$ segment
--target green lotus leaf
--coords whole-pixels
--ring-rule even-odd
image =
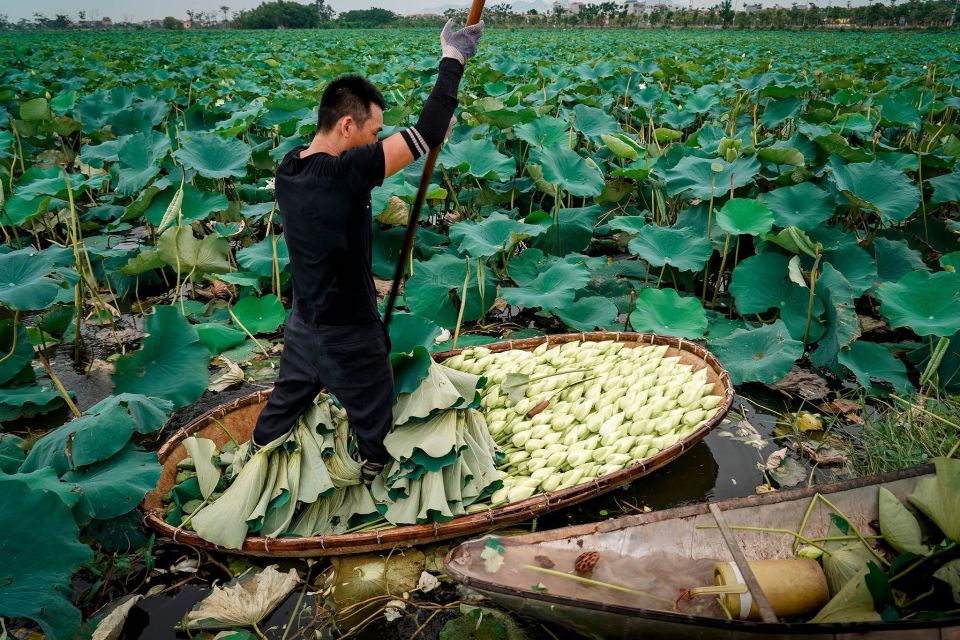
[[[10,421],[21,418],[47,413],[61,407],[64,403],[63,399],[59,392],[51,386],[25,385],[24,386],[4,388],[0,398],[0,421]]]
[[[834,210],[833,199],[829,193],[812,183],[804,182],[799,184],[787,187],[782,187],[761,195],[760,200],[766,204],[774,214],[774,221],[777,226],[784,227],[793,226],[803,230],[807,230],[815,228],[832,217]]]
[[[29,338],[26,326],[19,322],[15,324],[13,319],[0,320],[0,350],[2,361],[0,365],[0,383],[6,383],[19,374],[33,360],[34,350]]]
[[[123,275],[132,276],[140,275],[149,271],[163,267],[167,264],[160,254],[158,250],[145,250],[135,255],[128,260],[126,264],[115,271]]]
[[[794,118],[799,115],[801,106],[800,101],[792,97],[778,100],[770,100],[765,103],[764,110],[759,119],[761,124],[768,129],[772,129],[776,127],[784,121],[790,118]]]
[[[960,251],[956,251],[940,256],[939,261],[938,261],[943,270],[948,271],[956,272],[960,271]],[[918,268],[925,268],[925,264],[923,264],[921,258],[921,262]]]
[[[516,136],[532,146],[546,149],[558,147],[562,145],[569,145],[570,127],[569,122],[551,116],[544,115],[529,123],[517,125],[514,129]]]
[[[232,310],[233,315],[240,324],[253,334],[274,332],[286,321],[287,315],[280,300],[274,294],[267,294],[261,297],[247,296],[237,301]]]
[[[924,270],[909,272],[896,283],[884,283],[879,289],[878,296],[881,302],[880,312],[888,319],[891,327],[907,327],[920,336],[934,335],[939,336],[950,336],[960,330],[960,273],[943,271],[931,274]]]
[[[559,221],[559,225],[555,224],[554,216],[544,212],[534,212],[525,218],[525,222],[538,226],[545,231],[537,236],[529,244],[555,255],[562,256],[571,252],[577,252],[585,250],[590,244],[593,239],[595,226],[603,210],[596,204],[588,207],[572,208],[561,208],[557,214]]]
[[[837,358],[842,348],[847,346],[861,334],[861,327],[855,310],[853,287],[830,263],[822,263],[821,272],[817,280],[816,294],[823,302],[825,313],[825,329],[823,335],[819,337],[817,347],[810,355],[811,362],[815,367],[827,368],[835,371],[839,369]]]
[[[165,423],[173,404],[160,398],[150,398],[137,394],[120,393],[119,395],[109,397],[87,410],[85,414],[47,433],[35,442],[20,469],[23,473],[50,467],[60,476],[71,468],[94,464],[111,457],[121,450],[135,433],[148,434],[156,431]]]
[[[756,329],[740,329],[733,332],[728,336],[711,342],[711,350],[729,371],[734,384],[755,381],[767,383],[775,382],[783,378],[791,369],[795,361],[803,355],[803,343],[790,337],[786,327],[780,319],[773,323]]]
[[[169,306],[157,306],[152,314],[146,317],[145,326],[148,336],[144,339],[140,350],[117,359],[113,379],[116,392],[138,393],[171,401],[176,409],[197,400],[206,388],[209,381],[208,363],[209,357],[207,350],[200,342],[195,329],[180,313],[177,308]]]
[[[576,291],[586,286],[590,279],[589,273],[585,266],[559,261],[552,264],[545,270],[539,273],[536,278],[523,287],[509,287],[501,289],[500,294],[508,303],[527,308],[540,307],[546,309],[558,309],[571,304],[574,300]]]
[[[116,162],[119,160],[118,153],[122,140],[108,140],[95,145],[88,145],[86,144],[81,147],[79,159],[82,162],[96,168],[103,168],[106,162]]]
[[[570,304],[560,308],[551,309],[553,313],[567,326],[578,331],[593,331],[598,328],[605,329],[610,328],[616,321],[618,310],[616,305],[609,299],[603,296],[589,296],[579,298]]]
[[[559,262],[561,258],[546,254],[538,248],[528,248],[515,257],[511,259],[507,267],[510,278],[519,286],[527,286],[536,279],[539,274],[553,264]]]
[[[854,297],[858,297],[864,292],[872,288],[878,281],[877,266],[872,257],[867,251],[855,244],[850,244],[836,250],[825,253],[823,259],[837,269],[851,285]]]
[[[130,196],[136,194],[146,186],[160,171],[160,163],[170,150],[170,142],[168,137],[163,133],[153,130],[148,130],[125,137],[120,144],[117,151],[120,169],[120,176],[117,188],[118,193]]]
[[[917,130],[921,128],[921,119],[920,114],[916,106],[908,96],[900,95],[889,95],[875,102],[875,107],[879,110],[881,126],[904,126]]]
[[[466,261],[449,254],[438,254],[423,262],[415,262],[413,274],[404,287],[404,297],[412,313],[431,319],[441,327],[452,329],[456,326],[466,274]],[[480,319],[496,300],[496,279],[491,269],[485,267],[479,280],[476,261],[471,261],[470,276],[467,286],[467,296],[464,308],[463,321],[468,322]]]
[[[19,178],[15,192],[17,198],[23,200],[33,200],[47,196],[64,199],[68,198],[67,176],[69,176],[69,184],[75,198],[79,198],[80,193],[89,185],[100,187],[98,181],[102,181],[102,178],[95,178],[86,179],[82,174],[76,173],[65,174],[63,170],[56,166],[49,168],[31,167]]]
[[[414,314],[404,313],[397,313],[392,316],[389,331],[393,353],[411,353],[416,346],[420,346],[430,349],[435,345],[435,338],[441,334],[441,328],[431,320]]]
[[[50,105],[46,98],[39,97],[28,100],[22,103],[20,107],[20,116],[22,120],[29,122],[34,122],[50,120],[53,116]]]
[[[109,114],[107,118],[113,134],[117,136],[122,136],[148,130],[162,122],[168,116],[170,105],[162,100],[150,99],[134,103],[127,107]]]
[[[764,203],[757,200],[742,198],[734,198],[727,201],[717,214],[717,224],[728,233],[736,235],[740,234],[757,235],[765,234],[772,228],[774,221],[774,214]]]
[[[913,493],[908,496],[908,501],[934,522],[949,540],[956,542],[960,541],[960,460],[943,457],[937,457],[933,460],[936,470],[935,476],[922,478],[918,481]]]
[[[876,158],[870,150],[851,146],[849,141],[838,133],[830,133],[828,134],[814,137],[813,141],[822,149],[832,156],[837,156],[849,162],[871,162]]]
[[[185,166],[198,172],[201,176],[216,179],[245,176],[252,152],[251,148],[241,140],[234,138],[225,139],[213,132],[192,132],[184,134],[181,147],[174,152],[173,156]]]
[[[888,282],[896,282],[909,272],[919,270],[928,270],[920,253],[909,246],[907,242],[879,237],[874,240],[872,247],[872,252],[876,262],[877,278],[881,283]]]
[[[161,472],[161,468],[154,453],[138,450],[132,445],[128,445],[113,457],[82,469],[75,469],[65,473],[62,480],[77,484],[82,492],[75,511],[79,522],[85,524],[96,518],[101,520],[115,518],[134,510],[148,492],[155,488]]]
[[[908,176],[884,163],[877,161],[869,163],[832,164],[832,174],[837,187],[855,205],[878,212],[884,222],[889,224],[903,221],[916,211],[920,204],[920,191]]]
[[[933,193],[930,204],[938,204],[954,202],[960,202],[960,171],[953,171],[955,172],[927,179],[926,181],[933,189]]]
[[[630,252],[639,256],[653,266],[659,267],[668,264],[682,271],[697,271],[703,268],[704,264],[713,252],[713,245],[707,238],[696,235],[687,230],[660,226],[650,224],[638,230],[636,237],[631,240],[628,246]]]
[[[797,149],[790,147],[765,147],[757,151],[757,155],[763,160],[768,163],[778,165],[804,166],[805,162],[804,155]]]
[[[529,238],[539,236],[547,230],[543,226],[529,224],[513,219],[502,213],[494,212],[480,222],[466,221],[453,224],[449,230],[450,241],[458,245],[459,251],[474,257],[490,257],[506,251],[520,241]]]
[[[209,235],[197,240],[189,226],[183,227],[174,226],[163,232],[157,242],[158,257],[168,265],[182,275],[198,275],[206,273],[225,273],[233,270],[228,260],[229,244],[227,240],[216,235]]]
[[[861,340],[856,340],[838,353],[838,362],[851,371],[861,385],[869,393],[875,395],[883,393],[883,389],[874,385],[872,379],[890,383],[898,393],[906,393],[913,389],[913,385],[909,381],[905,364],[891,353],[889,349],[881,345]]]
[[[648,224],[646,216],[617,216],[609,221],[609,228],[633,235],[637,234],[641,228]]]
[[[270,278],[274,272],[274,260],[276,256],[276,269],[282,273],[288,266],[290,261],[288,248],[283,235],[277,235],[276,240],[276,248],[270,237],[242,249],[236,252],[237,263],[246,270],[264,278]]]
[[[419,388],[422,380],[426,378],[433,362],[428,347],[421,345],[415,345],[405,352],[393,351],[390,356],[391,364],[393,370],[394,382],[393,394],[394,400],[402,393],[411,393]],[[462,346],[459,342],[457,346]]]
[[[73,263],[72,250],[60,247],[50,247],[41,251],[30,248],[21,249],[0,255],[0,303],[12,310],[38,310],[48,308],[55,303],[62,294],[63,290],[77,281],[78,276],[75,270],[64,265]]]
[[[533,148],[530,155],[531,162],[541,167],[543,178],[547,183],[557,186],[565,192],[580,197],[592,197],[600,194],[604,187],[605,182],[602,174],[595,164],[591,164],[575,151],[565,147],[553,147],[548,149]]]
[[[633,311],[630,315],[630,323],[636,331],[666,335],[689,339],[698,339],[703,337],[707,328],[707,320],[705,311],[697,298],[692,296],[680,296],[677,291],[671,288],[658,289],[649,287],[640,291]]]
[[[72,574],[77,568],[93,559],[91,548],[79,542],[79,531],[71,511],[56,493],[30,486],[15,475],[0,475],[0,491],[4,497],[5,508],[0,511],[0,526],[5,533],[0,539],[0,615],[10,619],[22,617],[37,621],[49,640],[70,640],[80,636],[81,612],[70,602]]]
[[[573,109],[573,127],[581,133],[595,145],[603,144],[602,136],[621,132],[620,127],[616,119],[604,110],[578,103]]]
[[[220,324],[216,323],[204,323],[195,326],[199,340],[207,349],[211,355],[219,355],[224,351],[242,344],[246,339],[246,335],[243,331]]]
[[[731,163],[716,159],[689,156],[682,158],[673,168],[662,170],[667,183],[667,195],[683,194],[690,198],[709,199],[712,195],[727,194],[731,186],[731,176],[733,176],[733,187],[738,188],[750,183],[760,171],[760,163],[756,156],[742,156]],[[721,168],[717,173],[712,169],[715,164]]]
[[[922,533],[917,519],[900,501],[889,489],[882,486],[879,489],[879,524],[884,540],[900,553],[908,552],[919,555],[928,555],[931,549],[922,543]]]
[[[933,572],[933,577],[947,584],[950,588],[954,603],[960,604],[960,559],[954,559],[947,562]]]
[[[815,258],[818,252],[817,243],[805,232],[795,227],[788,227],[775,234],[771,233],[766,234],[762,239],[777,245],[798,256],[805,255]]]
[[[0,473],[5,474],[11,474],[16,473],[26,457],[25,442],[21,437],[8,433],[0,433]]]
[[[205,221],[214,213],[227,210],[230,203],[224,194],[217,192],[200,191],[189,183],[184,185],[183,195],[180,214],[184,225],[194,221]],[[178,189],[174,187],[168,187],[154,197],[144,212],[145,219],[156,228],[160,225],[165,213]]]
[[[487,138],[482,139],[468,139],[458,143],[449,144],[444,146],[438,158],[439,164],[449,169],[456,169],[478,178],[502,181],[510,180],[516,174],[516,165],[513,158],[499,152],[495,144]]]
[[[230,115],[230,117],[217,123],[214,129],[221,135],[230,138],[245,132],[251,127],[256,119],[266,111],[265,107],[262,104],[254,103],[249,108],[236,111]]]

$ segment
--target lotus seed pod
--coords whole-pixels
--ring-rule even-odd
[[[511,503],[515,503],[530,498],[533,494],[536,488],[534,487],[518,486],[512,488],[508,493],[508,501]]]
[[[716,408],[723,400],[722,396],[712,395],[702,397],[700,406],[705,410],[711,410]]]
[[[636,442],[636,438],[632,436],[622,436],[619,441],[615,445],[615,452],[619,454],[628,454],[629,452],[634,446]]]
[[[536,458],[528,461],[527,464],[527,473],[532,474],[538,470],[544,468],[547,464],[547,460],[543,458]]]
[[[649,445],[645,443],[641,443],[633,445],[634,446],[629,453],[632,459],[636,461],[643,460],[646,456],[649,449]]]
[[[703,409],[696,409],[686,413],[683,417],[683,423],[690,426],[695,426],[699,424],[704,420],[706,413]]]
[[[541,487],[544,492],[549,492],[556,491],[560,486],[563,477],[561,473],[555,473],[555,474],[544,479],[541,483]]]
[[[600,413],[594,413],[589,415],[584,423],[589,431],[593,433],[597,433],[602,425],[604,419]]]
[[[532,452],[541,449],[544,445],[544,440],[531,437],[524,442],[523,448],[528,452]]]
[[[541,483],[547,478],[552,476],[556,473],[556,469],[552,467],[548,466],[544,466],[531,472],[530,477],[535,480]]]

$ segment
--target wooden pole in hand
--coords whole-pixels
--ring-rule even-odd
[[[420,215],[434,170],[436,162],[442,143],[430,150],[426,158],[424,167],[406,230],[402,246],[395,269],[394,276],[384,315],[384,325],[389,326],[392,314],[403,278],[409,254],[412,250],[413,243]],[[480,20],[485,0],[473,0],[467,21],[466,26],[474,25]]]

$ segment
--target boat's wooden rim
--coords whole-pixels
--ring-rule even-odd
[[[156,491],[151,492],[143,502],[145,524],[163,536],[200,548],[248,555],[282,557],[305,557],[362,553],[435,542],[474,534],[531,519],[540,514],[578,503],[626,484],[664,466],[701,441],[725,416],[733,402],[734,390],[729,374],[719,361],[703,347],[689,340],[652,334],[625,332],[588,332],[554,335],[493,343],[483,347],[495,352],[513,349],[531,350],[544,343],[561,344],[576,341],[613,341],[634,343],[638,346],[665,345],[695,357],[711,369],[723,391],[723,400],[714,416],[694,433],[655,455],[619,471],[571,488],[534,496],[526,500],[454,518],[448,522],[395,527],[363,532],[299,538],[279,538],[247,537],[241,549],[226,549],[206,541],[193,532],[177,528],[167,523]],[[235,410],[265,401],[271,390],[263,390],[216,407],[194,419],[174,433],[158,450],[158,460],[162,466],[183,440]],[[458,349],[432,354],[435,360],[442,361],[466,350]]]
[[[784,633],[810,635],[829,633],[858,633],[870,631],[902,631],[956,626],[960,621],[960,616],[938,620],[923,620],[829,623],[793,623],[789,622],[765,623],[760,621],[716,619],[573,598],[477,578],[462,572],[455,559],[477,540],[463,544],[451,550],[443,560],[446,574],[460,584],[484,592],[494,593],[541,603],[547,606],[569,607],[677,624],[684,624],[721,630],[751,630],[757,633],[770,634]],[[503,538],[503,544],[511,546],[552,541],[608,532],[666,520],[686,518],[709,514],[709,502],[623,517],[598,523],[571,526],[546,531]],[[732,510],[811,498],[816,493],[827,494],[931,474],[936,471],[931,463],[914,468],[831,483],[724,500],[716,503],[722,511]]]

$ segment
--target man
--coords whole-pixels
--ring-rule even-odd
[[[318,110],[318,130],[310,145],[297,147],[286,155],[277,170],[275,188],[290,257],[293,288],[293,311],[286,326],[279,375],[270,399],[260,415],[253,434],[254,447],[261,447],[287,434],[324,385],[345,408],[350,424],[357,436],[365,481],[373,480],[390,458],[382,442],[392,424],[393,381],[388,333],[379,316],[371,266],[371,190],[443,141],[457,105],[457,91],[466,60],[474,55],[484,27],[482,22],[454,33],[451,20],[444,27],[440,37],[442,52],[437,80],[415,126],[378,141],[386,103],[380,92],[366,79],[350,75],[335,80],[324,90]]]

